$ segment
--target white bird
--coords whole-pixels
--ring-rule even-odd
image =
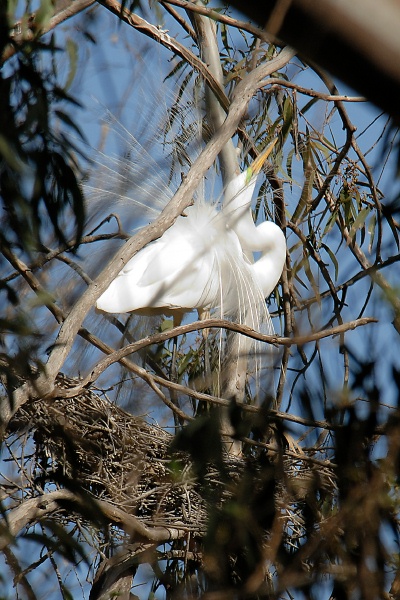
[[[218,210],[213,204],[199,201],[186,209],[186,216],[180,216],[170,228],[158,239],[141,250],[130,260],[96,302],[97,309],[109,313],[134,312],[140,314],[158,314],[173,315],[176,322],[180,322],[184,313],[197,309],[199,313],[217,308],[222,316],[235,315],[246,310],[246,297],[252,303],[265,303],[264,299],[271,294],[281,276],[286,256],[286,245],[283,231],[273,222],[264,222],[256,226],[251,214],[251,201],[259,171],[273,147],[273,142],[250,166],[231,181],[226,190],[222,209]],[[262,253],[254,262],[253,252]]]
[[[251,202],[255,187],[258,173],[277,141],[277,137],[258,157],[249,168],[241,173],[230,182],[225,191],[223,209],[227,227],[234,230],[240,242],[243,252],[248,258],[251,264],[251,269],[265,300],[273,291],[281,276],[286,258],[286,242],[285,237],[280,227],[271,221],[265,221],[255,226],[251,209]],[[253,252],[258,252],[262,255],[254,262]]]

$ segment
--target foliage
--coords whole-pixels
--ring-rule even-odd
[[[0,243],[2,251],[0,263],[4,272],[11,265],[15,266],[19,259],[32,258],[52,237],[64,245],[71,244],[76,251],[82,237],[84,218],[84,201],[78,178],[78,169],[76,149],[65,131],[56,129],[55,119],[61,120],[76,135],[80,135],[79,128],[68,115],[68,110],[76,109],[79,105],[59,83],[57,71],[57,58],[61,52],[52,36],[45,42],[37,36],[18,46],[18,53],[4,64],[0,76],[0,178],[1,224]],[[28,377],[30,365],[40,362],[36,352],[39,333],[35,323],[31,322],[24,306],[10,283],[14,277],[2,278],[0,287],[4,305],[14,306],[14,315],[10,318],[9,307],[5,308],[1,321],[2,372],[12,385],[15,373]],[[0,56],[5,57],[13,47],[21,29],[26,25],[24,19],[11,30],[13,3],[2,3],[0,18]],[[9,343],[14,344],[17,337],[19,350],[13,350],[14,357],[10,366]],[[38,302],[47,303],[46,293],[38,294]],[[40,27],[40,14],[38,12],[36,26]]]
[[[79,104],[59,85],[56,63],[60,50],[56,45],[54,37],[50,37],[47,43],[37,39],[21,47],[16,57],[5,65],[0,81],[1,115],[1,176],[2,204],[5,217],[3,222],[2,243],[7,246],[16,246],[27,252],[37,251],[43,241],[43,229],[49,235],[49,223],[57,240],[64,244],[68,243],[66,235],[76,235],[75,246],[79,244],[82,233],[84,218],[83,199],[77,178],[78,167],[74,157],[75,149],[64,132],[55,130],[54,115],[79,135],[81,131],[64,109],[75,109]],[[2,37],[0,50],[2,55],[14,39],[10,31]],[[75,230],[68,231],[66,227],[72,216],[75,222]],[[3,15],[3,30],[7,31],[4,22],[6,15]]]
[[[257,343],[250,359],[233,361],[245,384],[234,397],[228,390],[237,335],[215,326],[204,336],[184,324],[177,339],[168,318],[125,315],[107,320],[93,311],[98,275],[133,230],[167,206],[180,183],[190,181],[190,168],[201,149],[218,136],[215,101],[202,91],[208,84],[227,110],[240,84],[280,54],[280,47],[260,41],[243,21],[227,19],[228,9],[214,11],[216,38],[208,29],[208,17],[189,10],[178,12],[172,2],[124,3],[123,11],[106,1],[71,21],[65,32],[40,33],[52,27],[45,1],[34,19],[24,15],[17,30],[9,28],[12,11],[0,14],[0,48],[4,63],[0,78],[1,295],[1,351],[3,444],[0,546],[4,573],[10,574],[20,597],[128,598],[130,589],[140,597],[281,598],[378,598],[398,595],[398,514],[400,366],[395,352],[400,318],[396,271],[398,258],[398,204],[391,152],[396,133],[384,115],[364,117],[360,99],[343,96],[325,72],[296,58],[258,81],[233,137],[243,170],[274,137],[278,139],[272,160],[266,167],[254,207],[254,220],[274,219],[287,234],[288,256],[282,279],[268,305],[277,332],[274,377],[266,339]],[[82,139],[96,135],[76,110],[88,103],[96,71],[112,110],[102,121],[99,151],[87,150]],[[206,194],[220,195],[223,159],[202,175]],[[111,66],[123,57],[136,57],[126,88],[115,83]],[[220,55],[223,82],[205,55],[207,42]],[[94,29],[109,32],[91,55]],[[137,60],[141,32],[152,38]],[[1,578],[5,598],[13,595],[8,575]],[[105,7],[121,17],[113,31]],[[91,152],[93,174],[83,174]],[[62,73],[63,59],[69,63],[67,78]],[[120,156],[114,157],[113,130]],[[125,54],[113,55],[113,43]]]

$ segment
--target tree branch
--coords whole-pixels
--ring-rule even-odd
[[[7,512],[7,518],[0,521],[0,550],[7,546],[22,530],[33,523],[37,523],[63,507],[63,503],[71,503],[85,515],[89,509],[93,510],[97,507],[100,516],[104,517],[131,535],[138,541],[150,541],[156,544],[181,538],[186,535],[187,528],[167,527],[162,526],[148,527],[134,516],[104,500],[98,500],[88,496],[82,497],[69,490],[63,489],[46,493],[37,497],[28,499],[21,503],[18,507]],[[87,505],[89,500],[92,506]]]
[[[347,102],[354,103],[367,102],[367,98],[362,96],[355,96],[328,94],[311,89],[300,86],[295,83],[287,81],[281,78],[269,78],[265,83],[263,87],[268,85],[273,86],[279,86],[284,87],[295,90],[299,93],[305,95],[323,100],[329,102]]]
[[[340,334],[358,327],[377,322],[377,318],[365,317],[360,319],[339,325],[335,327],[306,335],[294,337],[282,337],[262,334],[247,326],[220,319],[208,319],[176,327],[165,332],[154,334],[136,342],[129,344],[117,351],[113,351],[110,355],[98,362],[92,371],[74,388],[70,388],[60,395],[66,397],[73,397],[83,389],[93,384],[108,367],[126,357],[151,345],[164,343],[166,340],[198,330],[217,328],[222,328],[242,334],[250,338],[273,345],[280,345],[288,347],[295,345],[301,346],[305,344]]]
[[[68,354],[74,339],[89,309],[93,306],[95,302],[130,259],[143,247],[161,236],[192,201],[193,194],[198,186],[204,174],[212,164],[220,151],[235,132],[249,101],[257,89],[261,80],[274,71],[283,67],[293,56],[293,50],[285,49],[274,59],[256,69],[238,84],[226,120],[193,164],[186,178],[171,201],[154,222],[144,228],[136,235],[130,239],[96,279],[88,288],[72,309],[61,329],[54,349],[48,362],[45,382],[50,378],[55,378]]]

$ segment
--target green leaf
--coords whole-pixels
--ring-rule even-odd
[[[181,377],[185,372],[192,359],[194,353],[192,349],[190,349],[179,363],[178,368],[178,377]]]
[[[399,238],[397,224],[394,222],[391,211],[383,204],[382,205],[382,212],[390,227],[398,250],[400,246],[399,242]]]
[[[369,253],[372,253],[372,249],[375,237],[376,222],[377,218],[376,214],[377,213],[373,212],[369,221],[368,228],[368,232],[370,237],[369,242],[368,249]]]
[[[291,100],[290,96],[286,96],[283,106],[283,117],[282,136],[283,142],[286,140],[293,126],[293,117],[294,117],[292,100]]]
[[[19,173],[23,173],[24,166],[17,155],[17,154],[12,147],[7,139],[0,133],[0,155],[7,163],[10,168]]]
[[[42,0],[39,8],[35,14],[35,24],[39,30],[40,29],[45,28],[48,23],[53,15],[54,9],[52,0]]]
[[[290,180],[292,180],[292,166],[293,158],[295,155],[295,150],[293,147],[289,152],[286,161],[286,166],[287,174]]]
[[[306,114],[318,101],[320,99],[316,98],[311,98],[313,99],[309,100],[301,110],[301,112],[302,114]]]
[[[223,46],[225,49],[228,55],[229,55],[231,49],[229,45],[228,38],[228,29],[226,25],[227,24],[221,23],[220,26],[220,33]]]
[[[321,248],[323,248],[328,254],[334,266],[335,272],[335,279],[337,282],[339,271],[339,264],[336,257],[334,252],[327,245],[323,243],[321,243]]]
[[[173,327],[173,320],[171,319],[164,319],[161,324],[160,326],[160,330],[161,332],[170,331]]]
[[[300,199],[293,215],[293,221],[298,222],[306,212],[307,213],[312,202],[312,191],[313,189],[315,172],[316,168],[312,150],[312,143],[309,137],[307,143],[305,150],[302,153],[303,164],[304,182]]]
[[[319,289],[317,285],[313,274],[311,268],[309,260],[308,254],[304,253],[304,257],[302,263],[302,265],[313,290],[317,300],[319,304],[320,302],[320,296]]]
[[[338,209],[335,209],[330,215],[328,219],[323,232],[322,237],[325,237],[327,233],[329,233],[332,229],[335,224],[338,212]]]
[[[314,153],[314,155],[318,157],[318,161],[320,158],[317,149],[323,154],[325,161],[324,159],[325,168],[329,168],[330,163],[330,159],[332,152],[332,146],[333,145],[328,142],[324,144],[317,140],[313,140],[312,149]]]
[[[65,86],[65,90],[68,90],[72,83],[75,77],[77,69],[78,59],[78,51],[77,44],[69,37],[66,42],[66,50],[68,55],[69,61],[69,70]]]
[[[354,239],[358,229],[359,229],[363,226],[364,226],[365,221],[371,210],[370,207],[364,207],[359,213],[353,223],[351,228],[349,232],[351,239]]]
[[[340,205],[342,206],[344,217],[345,223],[349,230],[357,216],[358,212],[354,200],[354,191],[347,186],[347,184],[344,184],[340,191],[339,198]]]
[[[76,124],[69,116],[69,115],[62,111],[58,109],[54,111],[55,115],[68,126],[76,132],[81,139],[84,139],[84,135],[82,131]]]
[[[41,290],[41,291],[36,292],[35,296],[33,296],[30,300],[28,304],[30,309],[32,309],[39,306],[45,306],[53,304],[56,300],[55,297],[46,291],[45,290]]]

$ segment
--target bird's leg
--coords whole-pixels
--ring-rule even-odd
[[[177,336],[173,338],[173,345],[171,361],[170,376],[171,381],[177,383],[178,381],[177,359],[178,345],[178,340]],[[179,409],[179,401],[177,391],[171,388],[170,393],[171,400]],[[173,326],[174,328],[180,325],[182,320],[182,315],[174,315],[173,320]],[[182,426],[183,422],[178,415],[174,414],[174,423],[176,427]]]
[[[170,377],[171,381],[176,382],[177,382],[178,376],[176,360],[177,359],[178,343],[178,338],[174,336],[173,341],[173,345],[171,362],[170,371]],[[177,325],[175,323],[175,318],[174,320],[173,325],[174,329]]]
[[[204,345],[204,373],[205,381],[208,388],[209,382],[211,385],[212,379],[211,366],[210,362],[209,347],[208,338],[210,330],[207,328],[202,329],[202,334]],[[199,320],[205,320],[210,318],[210,311],[202,309],[198,311]]]

